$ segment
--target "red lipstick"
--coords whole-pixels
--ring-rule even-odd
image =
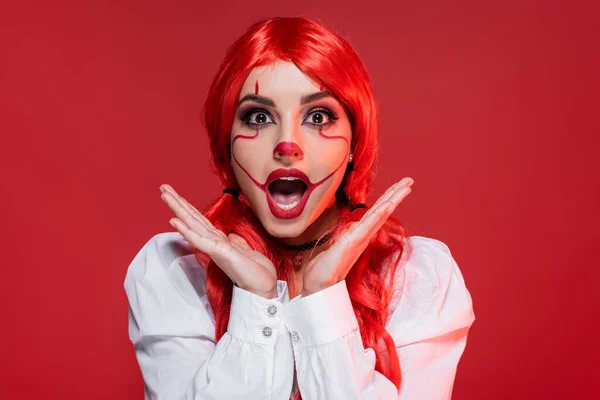
[[[269,207],[271,212],[276,218],[283,219],[291,219],[296,218],[301,215],[312,192],[316,186],[311,183],[307,175],[301,170],[294,168],[286,169],[280,168],[271,172],[268,177],[263,188],[266,194]],[[295,179],[301,180],[307,187],[300,199],[293,204],[293,206],[277,203],[273,197],[269,188],[270,184],[279,179],[285,179],[286,177],[290,180]]]

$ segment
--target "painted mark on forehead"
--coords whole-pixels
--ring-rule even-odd
[[[255,95],[258,95],[259,91],[259,84],[257,79],[255,82]]]

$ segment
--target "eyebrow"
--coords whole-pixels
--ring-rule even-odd
[[[263,104],[267,106],[275,107],[275,105],[274,101],[267,97],[261,96],[259,95],[249,94],[245,96],[238,102],[238,108],[243,102],[248,101],[254,101],[258,103]]]
[[[248,101],[252,101],[268,106],[272,107],[276,107],[275,102],[271,99],[267,97],[253,94],[248,94],[241,99],[238,103],[238,107],[244,102]],[[302,105],[315,101],[322,98],[329,97],[334,97],[331,93],[327,91],[320,91],[308,95],[302,96],[300,103]]]
[[[329,97],[333,97],[333,96],[330,92],[326,91],[320,91],[315,93],[303,96],[301,99],[301,105],[303,105],[317,100],[322,98]]]

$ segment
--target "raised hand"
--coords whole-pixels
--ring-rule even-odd
[[[360,220],[352,224],[338,239],[330,248],[319,254],[307,264],[303,278],[303,296],[310,295],[333,285],[344,279],[354,264],[368,245],[372,237],[383,225],[398,205],[411,191],[410,187],[414,181],[410,178],[406,177],[389,188],[365,214]]]
[[[209,255],[214,262],[221,268],[238,287],[266,298],[277,298],[277,275],[275,267],[269,259],[259,252],[252,250],[241,236],[234,234],[227,235],[214,227],[210,221],[182,197],[169,185],[160,186],[161,197],[175,214],[177,218],[171,218],[170,223],[193,246]]]

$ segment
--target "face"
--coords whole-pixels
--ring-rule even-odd
[[[313,82],[291,62],[279,62],[273,65],[258,67],[251,71],[241,90],[231,134],[231,161],[234,172],[241,189],[253,210],[269,234],[281,238],[292,238],[300,236],[325,210],[335,206],[335,193],[343,178],[349,158],[351,138],[351,125],[342,105],[329,92]]]

